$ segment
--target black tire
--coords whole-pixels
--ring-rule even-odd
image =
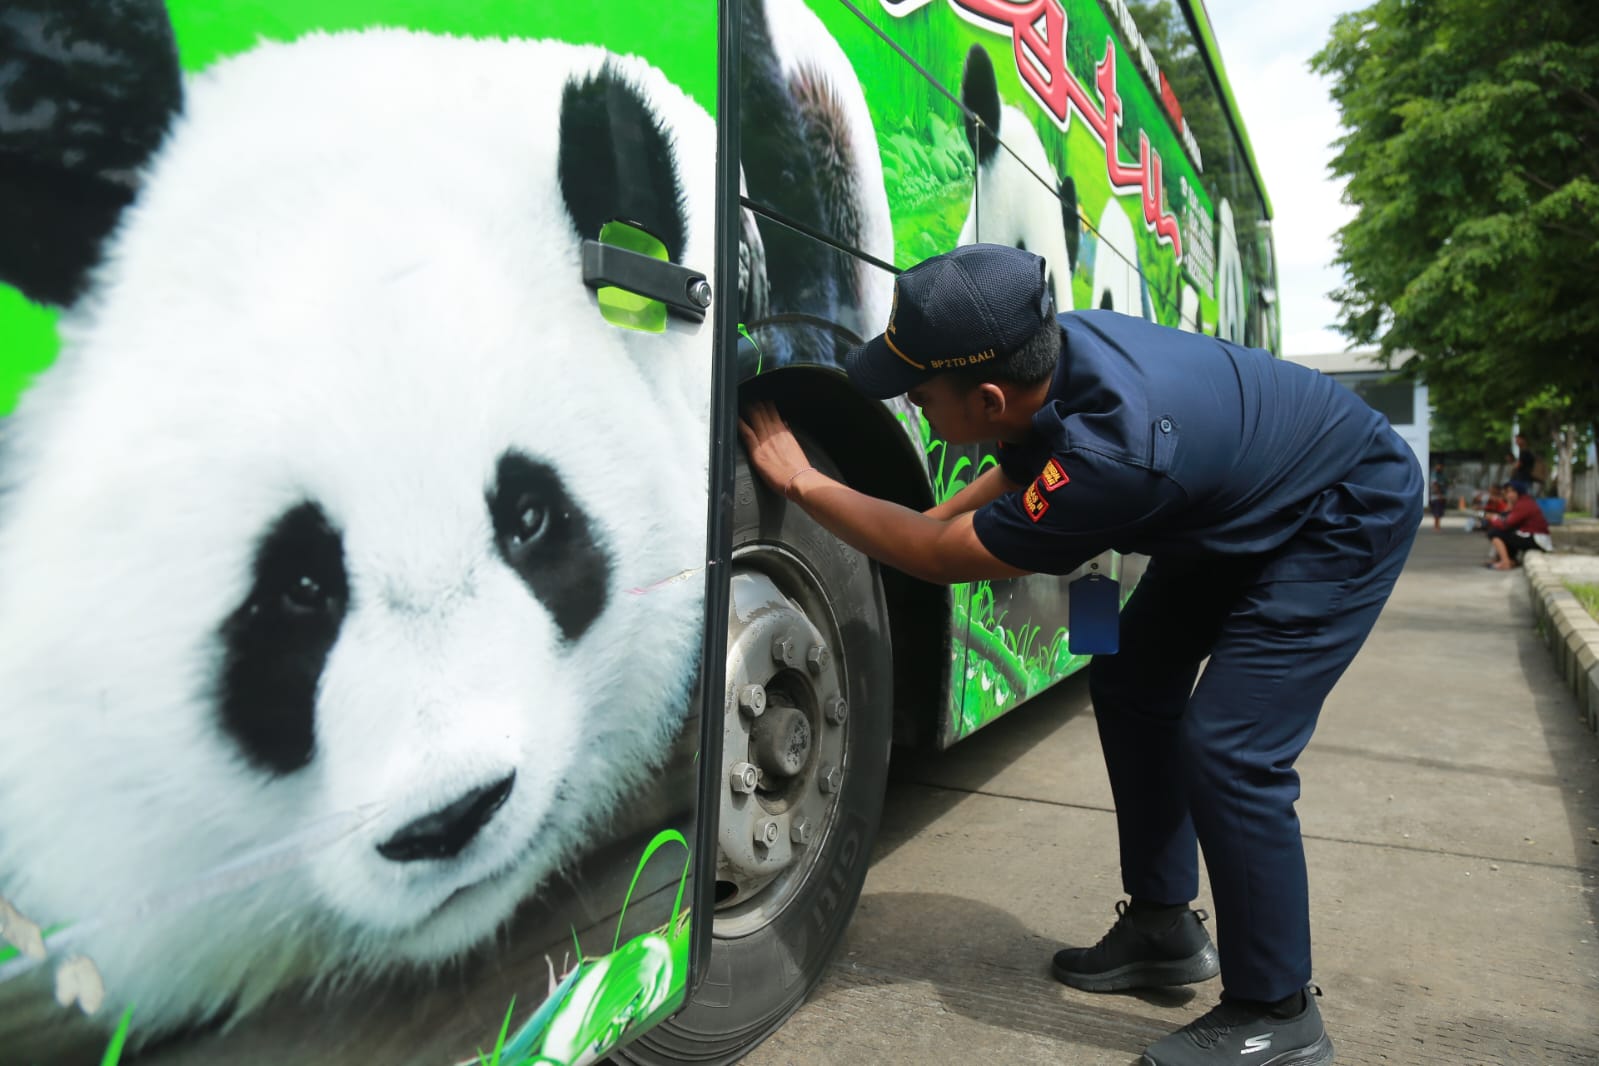
[[[699,985],[682,1011],[615,1055],[616,1060],[644,1065],[735,1063],[772,1033],[797,1009],[822,977],[843,936],[859,898],[881,816],[892,731],[892,664],[887,609],[876,564],[824,531],[801,510],[770,491],[754,477],[740,447],[735,478],[734,573],[739,574],[740,559],[759,558],[764,546],[774,546],[802,563],[815,580],[830,612],[848,693],[843,778],[828,823],[805,858],[808,865],[781,909],[763,926],[731,936],[713,928],[713,948]],[[815,443],[799,434],[814,465],[836,478],[838,469]]]

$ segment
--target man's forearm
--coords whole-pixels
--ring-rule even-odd
[[[922,513],[933,519],[949,519],[961,514],[977,510],[1008,492],[1013,491],[1018,487],[1009,481],[998,466],[994,466],[985,471],[951,498]]]
[[[1006,577],[1021,573],[996,561],[966,558],[960,538],[952,536],[951,520],[931,517],[890,501],[863,494],[813,469],[798,474],[790,483],[788,495],[829,532],[870,557],[922,580],[942,584],[988,577]]]

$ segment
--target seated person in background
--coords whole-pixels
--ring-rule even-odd
[[[1505,496],[1504,488],[1500,483],[1491,486],[1481,504],[1481,508],[1484,518],[1494,515],[1502,514],[1509,510],[1510,505]]]
[[[1508,510],[1509,506],[1504,497],[1503,489],[1499,483],[1486,490],[1475,490],[1470,507],[1477,513],[1466,521],[1466,531],[1482,530],[1487,527],[1487,520],[1492,516],[1502,514]]]
[[[1546,551],[1549,547],[1549,527],[1541,509],[1530,494],[1530,487],[1526,482],[1513,479],[1505,483],[1504,490],[1510,507],[1504,514],[1487,516],[1485,526],[1495,558],[1485,565],[1496,570],[1508,570],[1517,565],[1522,552],[1535,547]]]

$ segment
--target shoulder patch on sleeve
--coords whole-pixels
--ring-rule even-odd
[[[1029,518],[1036,523],[1042,518],[1049,508],[1049,504],[1039,489],[1038,483],[1036,482],[1027,488],[1023,496],[1023,506]]]
[[[1046,492],[1051,492],[1068,483],[1070,479],[1059,460],[1052,457],[1044,466],[1039,478],[1038,482]]]

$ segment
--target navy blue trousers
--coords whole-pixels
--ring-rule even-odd
[[[1325,698],[1369,634],[1400,573],[1417,530],[1411,526],[1355,576],[1334,580],[1262,581],[1262,560],[1208,560],[1196,565],[1154,560],[1123,611],[1119,654],[1095,657],[1090,666],[1090,690],[1116,806],[1124,890],[1133,898],[1167,904],[1191,902],[1198,894],[1197,844],[1203,847],[1215,908],[1224,997],[1263,1000],[1284,999],[1311,980],[1311,946],[1306,865],[1295,805],[1301,791],[1294,762],[1310,738]],[[1210,658],[1195,686],[1201,662]]]

